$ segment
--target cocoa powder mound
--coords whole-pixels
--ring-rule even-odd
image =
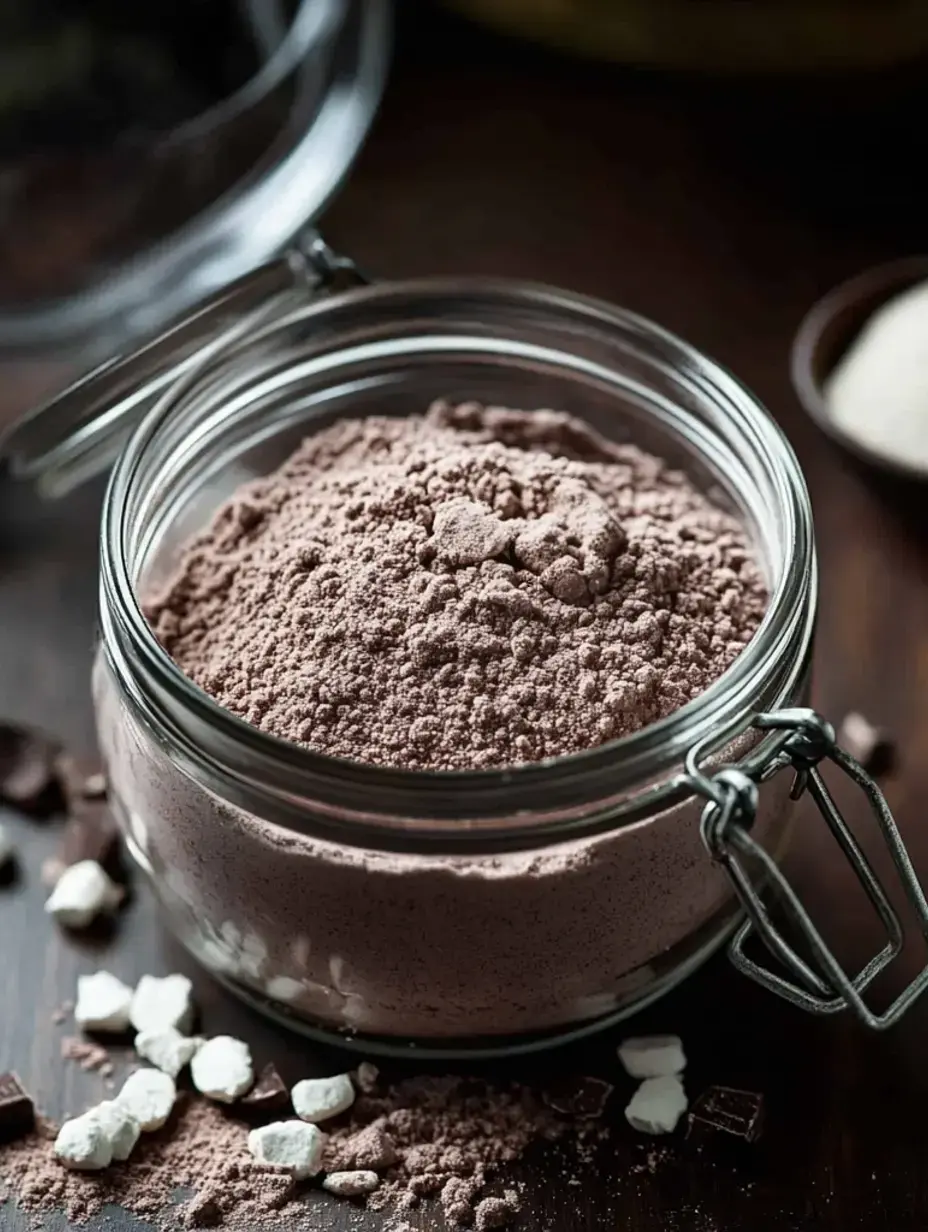
[[[175,577],[144,606],[156,635],[182,671],[223,706],[264,731],[324,753],[375,764],[436,771],[499,767],[582,751],[656,721],[695,698],[726,669],[754,634],[768,598],[743,525],[700,493],[683,474],[633,446],[612,444],[577,419],[551,411],[526,412],[441,402],[422,416],[341,421],[310,436],[276,473],[243,486],[183,553]]]

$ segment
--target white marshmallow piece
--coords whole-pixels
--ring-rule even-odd
[[[138,1055],[148,1061],[158,1069],[176,1079],[181,1070],[190,1062],[204,1042],[200,1037],[186,1037],[171,1026],[157,1029],[140,1031],[135,1040],[134,1046]]]
[[[131,1008],[130,1017],[132,1025],[141,1033],[171,1027],[184,1035],[189,1030],[193,1020],[194,1010],[191,981],[184,975],[174,974],[164,977],[143,975],[136,989]]]
[[[379,1068],[369,1061],[363,1061],[359,1065],[354,1075],[356,1085],[361,1092],[370,1093],[375,1090],[379,1079]]]
[[[322,1182],[322,1188],[338,1196],[355,1197],[366,1195],[374,1191],[379,1186],[379,1177],[375,1172],[367,1170],[357,1170],[330,1173]]]
[[[89,1112],[63,1123],[54,1145],[54,1155],[66,1168],[76,1171],[97,1171],[106,1168],[112,1161],[112,1142],[102,1123]]]
[[[99,864],[92,860],[83,860],[67,868],[63,871],[45,905],[45,911],[66,927],[80,930],[88,927],[98,915],[113,912],[122,900],[123,892],[109,877]]]
[[[151,1132],[162,1127],[168,1119],[176,1099],[176,1087],[172,1077],[156,1069],[141,1069],[130,1075],[116,1099],[136,1120],[142,1132]]]
[[[248,1146],[252,1155],[257,1161],[288,1170],[295,1180],[301,1180],[316,1175],[320,1170],[326,1135],[315,1126],[296,1120],[272,1123],[251,1131],[248,1137]]]
[[[141,1126],[129,1107],[116,1100],[103,1102],[92,1109],[86,1115],[96,1120],[101,1126],[109,1141],[113,1160],[121,1162],[127,1160],[137,1143],[141,1133]]]
[[[332,1077],[302,1080],[293,1087],[291,1094],[294,1109],[301,1120],[312,1123],[316,1123],[335,1116],[345,1111],[354,1103],[355,1091],[349,1074],[343,1073]]]
[[[106,970],[100,970],[91,975],[78,977],[76,1003],[74,1012],[75,1020],[80,1027],[86,1030],[111,1033],[121,1033],[129,1027],[129,1014],[134,990]]]
[[[646,1079],[639,1087],[625,1110],[625,1116],[631,1126],[640,1132],[655,1135],[672,1133],[689,1104],[680,1077],[673,1075]]]
[[[680,1037],[671,1035],[655,1035],[625,1039],[618,1047],[619,1060],[630,1077],[640,1080],[676,1075],[682,1073],[686,1066],[686,1058]]]
[[[241,1041],[229,1036],[217,1036],[204,1043],[195,1054],[191,1062],[191,1076],[196,1089],[210,1098],[225,1103],[233,1103],[248,1091],[254,1083],[254,1071],[249,1047]]]
[[[1,872],[12,859],[14,854],[14,846],[11,835],[1,822],[0,825],[0,870]]]

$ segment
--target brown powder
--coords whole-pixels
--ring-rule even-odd
[[[325,1164],[330,1171],[364,1167],[381,1172],[382,1184],[366,1201],[372,1209],[404,1210],[416,1205],[422,1197],[436,1197],[449,1225],[476,1223],[483,1230],[511,1216],[517,1203],[513,1194],[503,1199],[484,1196],[487,1183],[501,1166],[517,1160],[532,1143],[557,1141],[568,1135],[576,1142],[602,1137],[606,1130],[589,1122],[574,1122],[556,1115],[527,1087],[516,1084],[497,1089],[481,1081],[453,1077],[413,1079],[397,1085],[383,1096],[363,1096],[353,1105],[350,1123],[334,1129],[327,1145]]]
[[[104,1046],[93,1041],[71,1036],[62,1038],[60,1050],[63,1059],[77,1062],[84,1071],[99,1071],[106,1076],[112,1073],[113,1067],[109,1052]]]
[[[491,1197],[481,1200],[476,1208],[474,1216],[474,1224],[477,1232],[487,1232],[491,1229],[502,1227],[513,1219],[518,1210],[518,1203],[515,1199],[515,1195],[510,1197],[505,1198]]]
[[[40,1132],[0,1150],[0,1179],[6,1180],[20,1209],[38,1217],[60,1209],[77,1226],[88,1221],[109,1204],[120,1206],[164,1229],[217,1225],[230,1229],[254,1230],[270,1224],[272,1215],[286,1228],[286,1219],[303,1208],[292,1200],[295,1188],[287,1175],[255,1163],[247,1151],[247,1126],[229,1116],[208,1101],[182,1096],[168,1125],[156,1133],[143,1135],[130,1160],[99,1173],[69,1173],[53,1158],[53,1133]],[[192,1196],[177,1206],[179,1191],[193,1190]]]
[[[331,1131],[325,1158],[326,1171],[372,1168],[382,1175],[381,1187],[366,1199],[369,1208],[397,1214],[418,1204],[422,1198],[436,1199],[449,1225],[472,1224],[481,1232],[506,1222],[519,1206],[515,1192],[487,1195],[485,1189],[501,1167],[518,1160],[531,1144],[566,1139],[588,1145],[606,1134],[604,1127],[557,1116],[528,1088],[517,1084],[498,1089],[473,1079],[431,1077],[408,1080],[379,1095],[360,1095],[347,1118]],[[76,1226],[88,1222],[108,1204],[119,1206],[166,1230],[219,1226],[228,1230],[291,1229],[314,1203],[327,1201],[312,1185],[295,1185],[285,1173],[256,1163],[247,1151],[247,1125],[206,1100],[183,1093],[168,1124],[159,1132],[143,1135],[130,1160],[99,1173],[69,1173],[53,1157],[54,1126],[40,1121],[34,1134],[0,1149],[0,1205],[5,1181],[17,1206],[39,1224],[50,1211],[63,1211]]]
[[[54,1025],[62,1025],[74,1011],[75,1005],[73,1001],[67,1000],[55,1009],[51,1015],[51,1020]]]
[[[580,751],[658,720],[697,696],[728,667],[757,628],[767,597],[743,527],[696,490],[684,475],[632,446],[612,444],[569,415],[438,403],[423,417],[342,421],[310,437],[276,473],[244,486],[185,551],[175,578],[145,608],[155,632],[182,670],[225,707],[270,733],[332,755],[416,769],[461,769],[500,766]]]

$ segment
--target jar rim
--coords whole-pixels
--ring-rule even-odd
[[[101,551],[101,618],[108,657],[144,718],[166,728],[186,770],[213,780],[219,755],[226,798],[237,804],[252,798],[256,777],[271,780],[281,827],[315,834],[323,830],[355,845],[417,846],[431,838],[454,849],[459,838],[472,836],[482,844],[497,836],[557,834],[558,839],[597,828],[616,829],[615,806],[645,783],[680,766],[687,749],[716,728],[720,747],[751,724],[757,672],[773,659],[799,647],[791,681],[804,671],[814,622],[816,569],[810,501],[798,462],[783,432],[755,396],[727,369],[651,320],[602,300],[532,282],[480,277],[391,281],[353,289],[309,303],[261,332],[266,340],[285,324],[367,306],[390,311],[397,303],[426,302],[432,297],[514,303],[553,313],[566,313],[656,348],[662,359],[688,372],[723,407],[732,424],[771,473],[785,516],[789,552],[759,628],[728,669],[701,694],[656,723],[584,751],[506,768],[463,770],[413,770],[366,764],[318,752],[263,732],[219,705],[184,674],[159,643],[142,610],[130,572],[124,540],[126,507],[146,456],[190,380],[169,389],[136,428],[112,471],[104,505]],[[646,795],[650,801],[688,794],[681,773]],[[293,807],[294,796],[313,801],[314,822],[304,825],[306,806]],[[141,674],[133,669],[124,651],[128,644],[141,663]],[[630,812],[620,824],[640,819]]]

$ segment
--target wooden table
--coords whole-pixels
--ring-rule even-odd
[[[887,136],[925,105],[897,83],[887,101],[874,86],[859,88],[849,102],[800,90],[672,82],[551,59],[413,12],[381,118],[350,182],[326,221],[328,239],[380,275],[484,272],[542,279],[606,298],[652,316],[732,367],[763,398],[786,429],[805,467],[815,506],[823,571],[815,702],[831,717],[857,707],[898,736],[900,763],[887,792],[923,873],[928,872],[928,568],[920,493],[887,489],[848,463],[801,415],[789,387],[786,352],[800,317],[812,300],[837,280],[881,258],[918,249],[924,217],[916,191],[920,169],[895,163]],[[643,1232],[915,1231],[928,1223],[928,1181],[923,1134],[928,1096],[928,1003],[917,1005],[900,1029],[874,1037],[847,1018],[815,1021],[746,983],[720,957],[639,1025],[681,1032],[691,1055],[690,1090],[719,1082],[764,1091],[770,1112],[764,1139],[740,1156],[671,1142],[652,1171],[637,1169],[649,1147],[622,1124],[620,1103],[614,1140],[578,1189],[544,1159],[519,1169],[530,1197],[520,1226],[532,1232],[604,1228]],[[5,715],[50,727],[81,751],[94,745],[87,681],[94,640],[99,484],[49,507],[7,481],[0,488],[0,708]],[[22,875],[0,891],[0,1069],[16,1067],[51,1115],[74,1112],[100,1096],[100,1079],[62,1061],[52,1010],[73,994],[77,974],[102,964],[126,978],[191,966],[160,930],[149,898],[140,893],[106,943],[64,938],[44,919],[38,869],[55,836],[37,824],[6,816],[21,847]],[[844,953],[862,958],[877,946],[876,926],[821,827],[806,815],[788,860],[789,871]],[[326,1060],[264,1026],[203,977],[197,977],[206,1030],[241,1032],[293,1077]],[[604,1039],[581,1054],[535,1061],[535,1075],[560,1067],[615,1073],[614,1040]],[[924,947],[913,943],[892,986],[924,962]],[[438,1226],[428,1213],[410,1217],[414,1229]],[[850,802],[853,818],[865,820],[860,801]],[[344,1212],[325,1226],[348,1228]],[[380,1227],[374,1216],[351,1226]]]

